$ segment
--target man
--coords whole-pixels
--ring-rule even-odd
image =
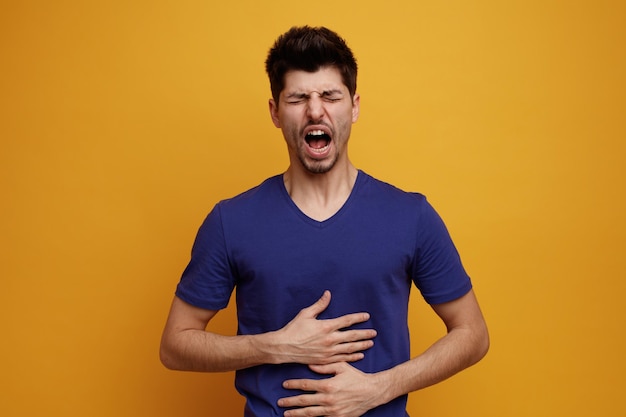
[[[422,195],[404,192],[377,180],[352,166],[347,150],[352,124],[358,120],[360,99],[356,91],[357,66],[351,50],[337,34],[325,28],[296,27],[279,37],[265,61],[273,94],[268,106],[273,123],[282,130],[291,163],[285,173],[271,178],[251,190],[216,205],[199,230],[190,261],[177,288],[161,344],[161,361],[170,369],[213,372],[236,370],[236,389],[247,398],[245,416],[326,416],[339,417],[366,416],[405,417],[407,394],[443,380],[482,359],[489,346],[487,330],[468,277],[442,221]],[[447,327],[447,334],[418,356],[410,358],[407,316],[409,292],[413,282]],[[226,307],[235,286],[238,318],[238,336],[222,336],[204,329],[218,311]]]

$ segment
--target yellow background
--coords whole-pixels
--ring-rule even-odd
[[[0,416],[241,416],[242,402],[232,387],[233,374],[197,374],[166,371],[158,362],[158,342],[172,295],[199,224],[216,201],[232,196],[285,169],[287,160],[280,132],[272,126],[267,109],[269,88],[262,64],[274,37],[295,24],[327,25],[346,37],[360,63],[361,117],[353,132],[350,155],[358,167],[399,187],[425,193],[446,220],[474,282],[492,334],[492,349],[482,363],[444,383],[409,396],[411,416],[624,416],[626,284],[624,263],[626,242],[625,3],[621,1],[283,1],[1,1],[0,6],[0,283]],[[411,328],[415,353],[445,330],[414,292]],[[227,334],[235,331],[233,311],[229,309],[217,316],[215,328]]]

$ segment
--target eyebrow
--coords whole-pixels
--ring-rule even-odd
[[[312,93],[317,93],[321,97],[326,97],[334,95],[343,95],[343,92],[339,89],[330,89],[328,90],[324,90],[320,93],[316,91],[312,91]],[[300,99],[305,98],[309,98],[311,94],[310,93],[294,92],[293,92],[286,95],[286,98],[298,98]]]

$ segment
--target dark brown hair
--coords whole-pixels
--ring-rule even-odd
[[[339,69],[343,82],[353,97],[356,91],[357,63],[352,52],[343,39],[336,33],[324,27],[315,27],[303,26],[301,27],[293,27],[277,39],[269,52],[265,63],[266,71],[269,77],[272,96],[278,105],[279,96],[284,87],[284,75],[291,70],[301,70],[309,72],[315,72],[321,68],[330,66]]]

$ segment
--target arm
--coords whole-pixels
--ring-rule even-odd
[[[431,306],[446,325],[447,334],[437,341],[428,349],[418,356],[393,368],[374,374],[366,374],[345,363],[338,363],[327,365],[312,365],[311,369],[320,373],[336,375],[332,378],[321,380],[289,380],[284,383],[285,388],[303,390],[315,393],[284,398],[278,401],[281,407],[304,407],[285,412],[286,417],[318,415],[357,417],[369,410],[410,392],[424,388],[444,380],[479,361],[487,352],[489,345],[487,328],[473,291],[471,291],[458,299],[447,303]]]
[[[444,323],[447,329],[447,334],[436,342],[422,354],[411,360],[387,371],[382,372],[379,376],[384,383],[386,388],[383,397],[388,401],[401,395],[430,386],[446,379],[476,363],[486,355],[489,347],[489,338],[487,328],[474,293],[470,292],[456,300],[450,302],[431,306]]]
[[[329,320],[318,320],[317,316],[330,304],[331,295],[327,290],[316,303],[304,309],[290,322],[280,330],[256,335],[225,336],[206,331],[207,325],[217,312],[194,307],[175,296],[162,337],[160,351],[161,361],[167,368],[181,370],[213,372],[232,371],[262,364],[297,363],[309,364],[316,363],[321,364],[356,361],[364,357],[361,351],[373,346],[372,338],[377,334],[374,330],[358,330],[344,331],[340,330],[357,323],[367,321],[370,316],[366,313],[356,313]]]

